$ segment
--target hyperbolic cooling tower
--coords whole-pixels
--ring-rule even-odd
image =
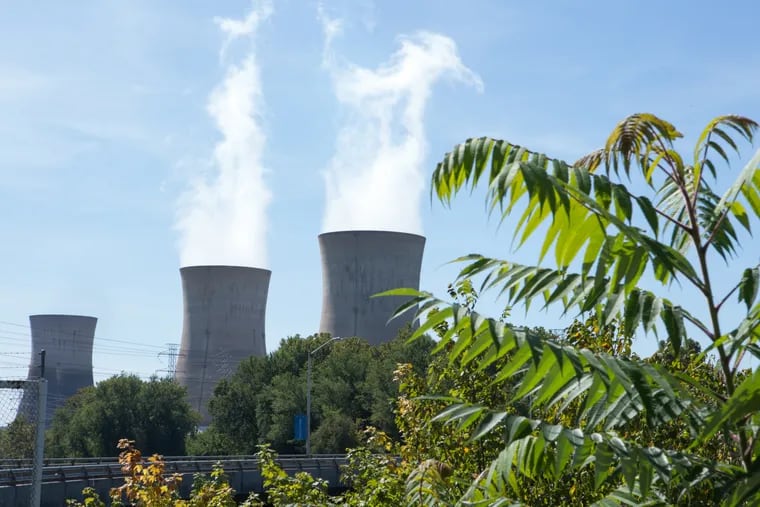
[[[207,404],[218,381],[233,374],[240,361],[252,355],[266,356],[265,331],[265,313],[271,270],[234,266],[191,266],[180,269],[183,293],[184,312],[182,338],[176,369],[176,380],[187,389],[189,402],[202,416],[201,425],[205,427],[210,421]]]
[[[397,308],[404,302],[404,298],[396,297],[370,298],[375,294],[395,288],[419,288],[420,273],[425,241],[423,236],[405,233],[385,231],[341,231],[321,234],[319,240],[322,261],[323,297],[320,331],[341,337],[360,336],[375,345],[392,340],[412,318],[389,320]]]
[[[54,411],[81,388],[93,385],[92,351],[97,318],[88,316],[46,314],[46,315],[30,315],[32,354],[28,378],[39,378],[41,373],[40,368],[40,351],[45,349],[45,363],[44,378],[48,380],[46,411],[46,419],[48,423],[51,421]]]

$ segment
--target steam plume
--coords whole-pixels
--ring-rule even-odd
[[[266,253],[267,207],[271,200],[271,193],[264,180],[264,169],[261,161],[266,138],[261,126],[260,116],[263,105],[262,87],[253,42],[258,27],[272,12],[271,1],[254,2],[252,9],[244,19],[215,18],[216,22],[226,37],[220,51],[220,60],[224,63],[230,45],[238,39],[249,39],[249,48],[240,62],[227,64],[225,77],[208,98],[207,111],[223,138],[214,147],[211,175],[198,177],[179,200],[177,228],[180,232],[180,259],[183,266],[203,264],[226,264],[265,267],[267,263]]]
[[[434,83],[445,76],[482,88],[481,79],[460,61],[455,42],[446,36],[428,32],[420,32],[411,37],[400,37],[400,47],[387,62],[374,69],[364,68],[350,63],[344,64],[337,62],[330,44],[342,27],[339,21],[328,18],[320,7],[319,17],[323,25],[325,40],[324,65],[331,74],[336,97],[345,110],[345,118],[338,136],[336,149],[326,173],[326,206],[323,231],[367,229],[391,230],[401,232],[422,233],[420,203],[425,184],[423,165],[426,153],[424,111]]]

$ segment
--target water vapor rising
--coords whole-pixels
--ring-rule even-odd
[[[267,265],[266,245],[267,221],[266,211],[272,195],[265,182],[262,155],[266,139],[260,120],[263,103],[261,82],[253,42],[258,27],[272,12],[271,1],[255,2],[249,14],[243,19],[215,18],[216,22],[226,37],[220,51],[220,59],[224,64],[230,45],[238,39],[248,39],[248,49],[239,62],[226,64],[225,78],[210,94],[207,104],[207,112],[213,120],[222,137],[214,149],[210,175],[199,175],[179,200],[176,227],[180,233],[180,260],[182,266],[206,264],[224,264],[263,267]]]
[[[455,42],[446,36],[434,33],[420,32],[411,37],[400,37],[400,47],[387,62],[374,69],[365,68],[349,63],[338,63],[330,44],[340,31],[341,22],[328,18],[320,8],[319,17],[323,25],[325,40],[324,65],[331,74],[336,97],[344,109],[345,116],[337,140],[335,153],[326,172],[326,206],[323,231],[373,229],[415,233],[422,233],[420,206],[425,184],[424,162],[426,151],[424,111],[434,83],[445,76],[482,88],[481,79],[460,61]]]

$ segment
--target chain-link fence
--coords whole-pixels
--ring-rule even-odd
[[[16,482],[14,487],[20,488],[17,493],[28,492],[29,505],[35,507],[40,505],[42,472],[44,453],[44,438],[46,414],[47,381],[43,379],[31,380],[0,380],[0,474],[12,468]]]

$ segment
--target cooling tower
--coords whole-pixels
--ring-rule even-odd
[[[40,378],[40,351],[45,349],[45,365],[44,376],[48,381],[46,411],[47,424],[51,421],[55,410],[81,388],[93,385],[92,351],[97,318],[88,316],[46,314],[29,316],[31,331],[32,355],[28,378]]]
[[[321,234],[319,240],[322,262],[323,296],[320,332],[342,337],[357,336],[364,338],[374,345],[389,341],[411,320],[412,314],[405,320],[400,318],[387,322],[398,307],[404,302],[404,298],[396,297],[370,298],[374,294],[396,288],[418,288],[425,240],[423,236],[405,233],[384,231],[340,231]]]
[[[234,266],[191,266],[180,269],[183,293],[184,315],[180,350],[176,368],[176,380],[187,389],[189,401],[194,409],[201,413],[201,427],[210,423],[207,404],[218,381],[233,374],[240,361],[252,355],[266,356],[265,333],[265,313],[271,270]]]

